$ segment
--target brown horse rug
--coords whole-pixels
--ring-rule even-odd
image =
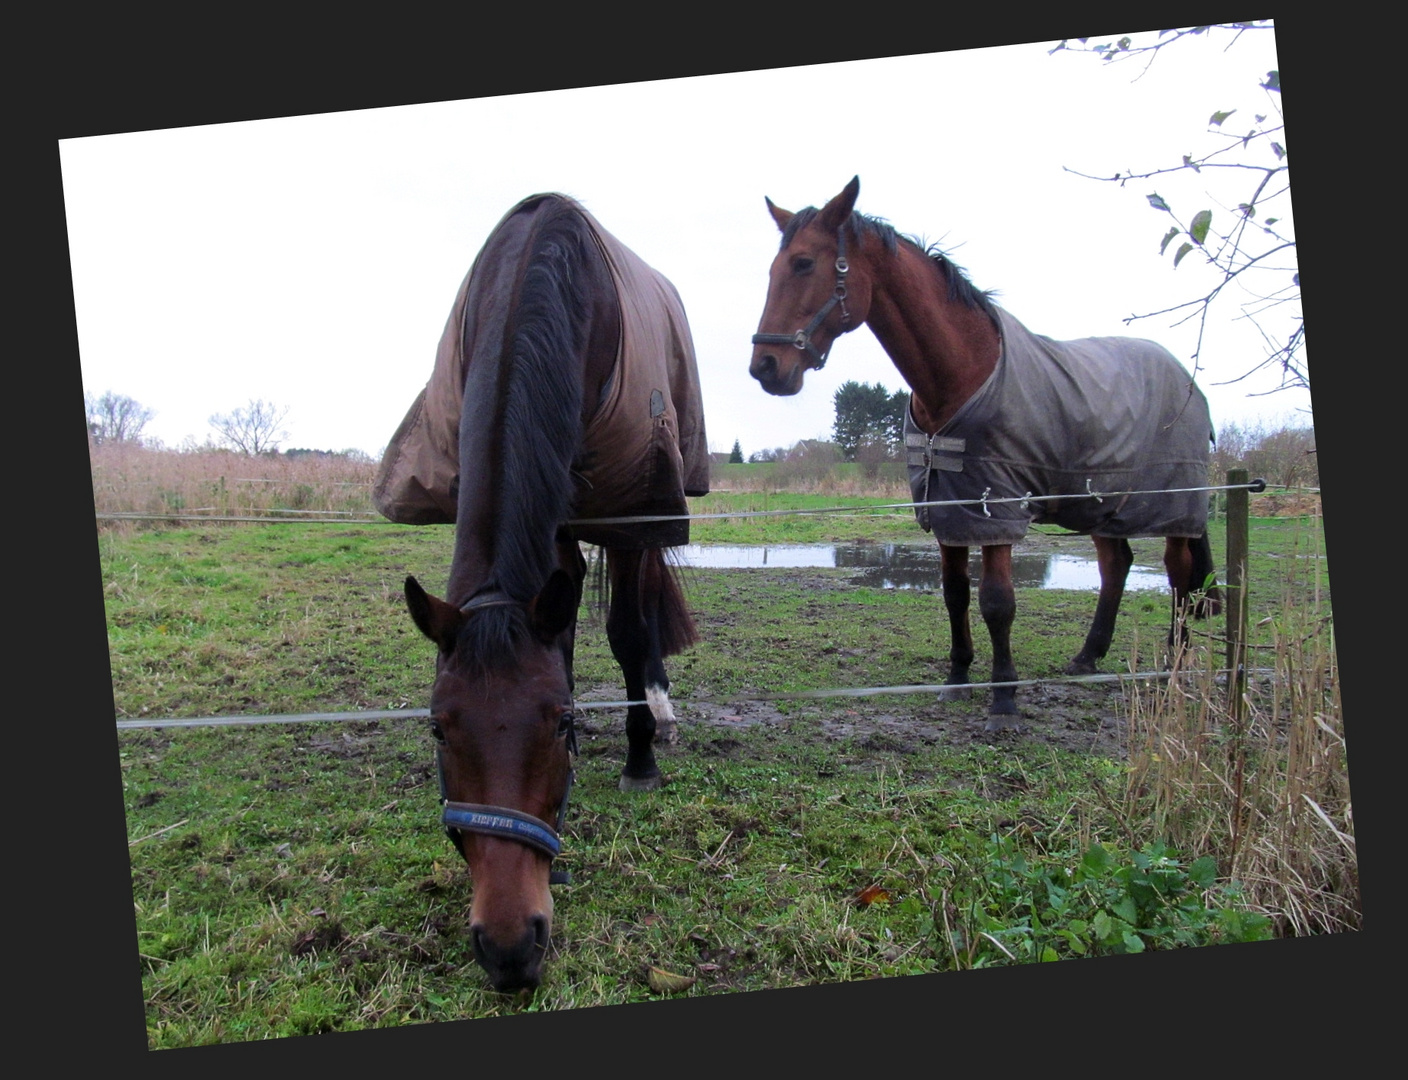
[[[1207,491],[1179,491],[1155,494],[1119,494],[1205,487],[1212,429],[1206,400],[1180,363],[1163,347],[1142,339],[1107,337],[1057,341],[1031,332],[1007,312],[997,309],[1003,343],[997,367],[982,388],[936,434],[920,431],[907,409],[905,427],[908,473],[915,502],[1033,497],[1029,501],[915,508],[919,523],[942,543],[954,546],[1005,545],[1021,540],[1031,523],[1054,524],[1076,532],[1116,538],[1147,536],[1202,536],[1207,523]],[[1088,493],[1101,497],[1043,500],[1042,496]]]
[[[562,195],[536,195],[510,209],[484,246],[487,252],[514,227],[515,214],[546,197],[566,200],[587,222],[616,284],[620,315],[620,346],[609,386],[585,428],[573,469],[578,480],[571,533],[582,542],[615,547],[672,546],[688,542],[688,521],[617,524],[577,524],[583,519],[689,514],[686,497],[709,493],[709,459],[695,355],[684,307],[674,286],[611,235],[578,203]],[[430,380],[417,397],[387,447],[374,483],[373,498],[377,509],[390,520],[405,524],[454,523],[459,483],[459,430],[468,352],[463,345],[479,332],[477,302],[495,286],[477,281],[482,251],[461,285],[443,333]]]

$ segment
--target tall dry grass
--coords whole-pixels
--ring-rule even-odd
[[[205,449],[186,451],[151,449],[134,442],[93,444],[90,440],[89,449],[95,509],[101,523],[107,515],[379,518],[369,497],[376,463],[335,456],[302,455],[293,457],[280,454],[252,457],[224,450]]]
[[[783,492],[826,495],[836,497],[878,497],[895,501],[909,501],[911,495],[903,463],[884,463],[872,469],[856,463],[796,459],[784,461],[740,465],[714,464],[711,468],[711,489],[716,492]]]
[[[1280,602],[1264,622],[1271,642],[1249,653],[1240,710],[1231,708],[1223,654],[1216,646],[1180,651],[1167,682],[1137,688],[1130,694],[1128,779],[1123,811],[1130,821],[1153,822],[1155,832],[1190,859],[1212,854],[1222,876],[1241,882],[1247,903],[1273,919],[1278,937],[1359,929],[1361,905],[1339,679],[1328,599],[1322,595],[1313,568],[1319,530],[1310,530],[1303,557],[1286,561],[1295,567],[1282,580]]]

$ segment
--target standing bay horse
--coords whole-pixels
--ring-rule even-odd
[[[629,696],[621,790],[645,791],[662,784],[652,745],[674,729],[663,659],[693,643],[695,628],[662,548],[688,542],[688,520],[620,523],[620,517],[688,514],[686,496],[708,492],[708,458],[693,346],[675,287],[607,233],[580,205],[563,195],[528,197],[500,220],[463,282],[441,340],[434,373],[388,445],[374,485],[375,504],[392,521],[414,524],[455,522],[455,546],[444,599],[428,594],[412,576],[404,584],[414,625],[438,648],[430,705],[445,828],[468,864],[473,883],[470,919],[472,950],[497,990],[537,986],[549,939],[553,906],[550,890],[576,750],[573,674],[574,636],[586,568],[579,541],[603,546],[610,599],[605,629]]]
[[[1165,565],[1174,599],[1174,631],[1182,639],[1185,615],[1217,611],[1216,589],[1200,594],[1213,572],[1205,490],[1206,482],[1212,430],[1205,398],[1171,354],[1152,342],[1118,336],[1058,342],[1032,333],[983,293],[938,249],[925,250],[883,222],[853,211],[860,184],[857,176],[822,208],[790,213],[765,200],[781,234],[749,371],[772,395],[796,394],[808,369],[821,369],[836,338],[866,322],[912,391],[904,432],[909,476],[915,504],[967,500],[967,505],[915,506],[919,522],[940,544],[944,601],[951,618],[950,686],[967,684],[974,653],[969,622],[968,548],[982,548],[978,606],[992,639],[994,683],[1017,680],[1009,638],[1015,611],[1010,550],[1034,521],[1093,535],[1102,580],[1094,618],[1083,646],[1065,669],[1070,674],[1091,674],[1108,650],[1132,557],[1128,539],[1141,536],[1165,536]],[[995,686],[986,730],[1017,727],[1015,686]]]

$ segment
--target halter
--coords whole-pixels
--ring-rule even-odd
[[[444,777],[442,747],[436,744],[436,767],[442,807],[441,820],[447,835],[463,858],[463,832],[471,832],[516,841],[555,859],[561,852],[560,834],[564,825],[570,792],[574,781],[574,771],[569,769],[567,784],[560,805],[555,828],[532,815],[508,808],[449,800]],[[570,884],[571,878],[567,871],[551,870],[550,884]],[[567,734],[569,751],[574,757],[577,751],[575,717]]]
[[[574,770],[569,767],[567,782],[559,808],[555,828],[535,816],[509,808],[452,801],[448,797],[443,765],[443,746],[437,739],[436,752],[436,771],[442,809],[441,820],[447,835],[464,858],[462,833],[471,832],[516,841],[555,859],[561,852],[560,834],[564,825],[569,797],[575,776]],[[471,598],[459,611],[466,615],[483,607],[512,605],[518,603],[502,591],[490,591]],[[574,758],[578,752],[575,711],[569,708],[566,734],[568,753]],[[551,870],[549,884],[570,884],[571,878],[567,871]]]
[[[791,344],[799,350],[804,350],[813,360],[813,369],[818,370],[824,369],[830,350],[830,345],[825,353],[818,351],[810,339],[834,307],[840,304],[842,316],[842,333],[849,326],[850,317],[845,305],[846,293],[845,279],[849,268],[845,253],[845,226],[841,225],[837,232],[838,252],[835,264],[837,279],[833,294],[814,316],[808,325],[792,334],[772,333],[768,334],[758,333],[752,336],[752,344]]]

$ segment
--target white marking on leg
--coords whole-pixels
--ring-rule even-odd
[[[677,738],[677,729],[676,718],[666,690],[658,685],[651,685],[646,688],[646,701],[656,721],[655,742],[674,743]]]

